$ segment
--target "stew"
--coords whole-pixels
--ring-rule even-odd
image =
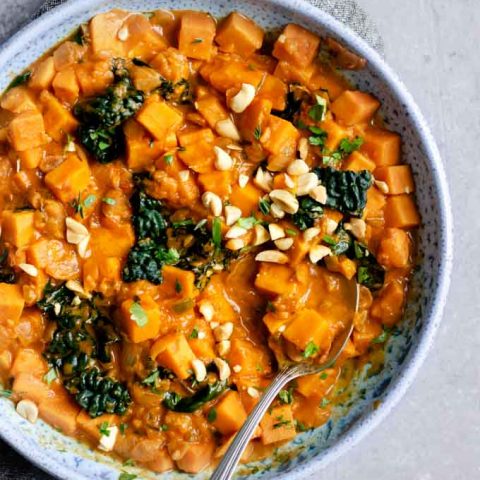
[[[218,461],[282,362],[323,361],[342,328],[346,304],[342,283],[354,279],[361,285],[361,300],[352,337],[337,364],[321,374],[301,378],[283,390],[260,425],[243,460],[248,461],[269,455],[279,443],[293,439],[298,432],[324,425],[340,397],[338,387],[347,367],[354,369],[382,351],[390,331],[402,318],[414,250],[413,230],[421,223],[413,198],[414,184],[410,167],[401,163],[401,137],[384,127],[378,113],[381,104],[374,95],[354,89],[338,72],[338,68],[362,68],[366,62],[332,39],[324,39],[292,23],[274,35],[237,11],[220,20],[200,11],[157,11],[146,14],[115,10],[99,14],[17,77],[0,99],[0,379],[20,414],[32,422],[38,417],[65,433],[115,456],[157,472],[175,469],[195,473]]]

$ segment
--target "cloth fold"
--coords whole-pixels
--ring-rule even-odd
[[[384,51],[384,45],[383,40],[375,25],[363,9],[359,6],[355,0],[309,0],[312,4],[321,9],[352,28],[355,32],[365,40],[383,56]],[[52,477],[36,468],[1,441],[0,442],[0,480],[53,480]],[[36,18],[68,0],[47,0],[33,17]]]

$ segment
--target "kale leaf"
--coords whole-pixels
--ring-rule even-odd
[[[80,141],[91,154],[101,163],[108,163],[119,157],[124,152],[124,135],[121,126],[124,121],[131,117],[140,109],[144,102],[144,93],[135,88],[123,70],[120,78],[115,84],[108,88],[105,94],[93,98],[77,104],[73,111],[80,124],[77,133]]]
[[[50,320],[56,323],[56,328],[49,343],[47,344],[44,355],[52,368],[61,375],[61,380],[68,392],[74,396],[78,404],[87,411],[90,416],[95,417],[105,413],[124,414],[131,402],[127,386],[108,376],[108,364],[112,361],[112,346],[120,341],[119,335],[97,298],[74,301],[75,295],[64,284],[57,286],[47,284],[43,299],[36,305],[48,315]]]
[[[295,225],[301,230],[305,230],[314,226],[315,219],[320,218],[323,214],[323,208],[321,204],[308,196],[305,196],[300,198],[298,211],[292,216],[292,220]]]
[[[31,71],[27,71],[15,77],[10,83],[7,87],[5,91],[9,91],[13,88],[20,86],[26,83],[30,80],[32,73]]]
[[[277,110],[273,110],[271,113],[281,118],[289,121],[293,123],[299,114],[301,110],[303,99],[298,97],[298,96],[294,90],[290,90],[286,96],[286,105],[285,109],[281,111]]]
[[[208,402],[218,397],[226,388],[226,382],[218,381],[212,384],[208,384],[189,397],[182,397],[175,392],[166,392],[162,404],[169,410],[185,413],[192,413],[204,406]]]
[[[365,207],[367,198],[367,192],[373,182],[372,174],[366,170],[358,172],[337,170],[331,167],[317,168],[314,170],[320,181],[327,189],[327,201],[326,205],[343,213],[358,217],[361,216]]]
[[[353,256],[358,260],[357,275],[357,280],[359,284],[363,285],[372,290],[378,290],[383,286],[385,277],[385,270],[378,262],[373,254],[369,251],[367,247],[357,241],[353,241]]]
[[[156,241],[166,238],[167,221],[164,216],[166,211],[161,201],[150,196],[141,190],[137,190],[131,198],[131,204],[134,212],[132,221],[136,235],[138,240],[151,239]]]
[[[13,268],[9,265],[8,260],[8,249],[5,248],[0,254],[0,283],[7,283],[12,284],[16,282],[16,277]]]

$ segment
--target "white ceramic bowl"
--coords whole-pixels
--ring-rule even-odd
[[[402,134],[404,159],[413,169],[417,188],[416,195],[423,222],[418,234],[419,257],[405,318],[398,333],[390,339],[386,348],[386,366],[380,374],[369,378],[364,371],[351,390],[351,400],[335,412],[334,418],[321,428],[302,434],[289,444],[279,449],[275,457],[256,464],[242,467],[238,478],[301,479],[340,456],[381,421],[401,398],[424,360],[439,324],[447,293],[452,261],[452,222],[449,196],[445,174],[437,147],[422,115],[406,88],[375,51],[345,26],[303,0],[224,0],[220,1],[196,0],[71,0],[30,24],[4,44],[0,56],[0,90],[4,89],[12,77],[67,35],[80,23],[100,12],[114,7],[142,11],[153,10],[157,8],[202,9],[220,17],[235,9],[243,12],[265,27],[277,27],[294,21],[317,33],[334,36],[369,61],[367,69],[350,75],[360,89],[373,92],[382,102],[382,112],[388,127]],[[58,478],[73,480],[98,479],[117,479],[121,470],[126,470],[119,463],[63,436],[42,422],[31,425],[16,414],[10,401],[0,400],[0,435],[13,447],[34,463]],[[184,474],[174,473],[159,475],[131,468],[127,470],[144,478],[187,478]],[[379,399],[381,405],[374,410],[373,403]],[[208,478],[208,471],[195,478]]]

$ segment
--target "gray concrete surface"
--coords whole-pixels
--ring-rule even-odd
[[[434,346],[416,381],[401,403],[382,425],[344,457],[312,478],[338,480],[470,480],[480,479],[480,311],[477,296],[480,284],[480,223],[478,219],[480,204],[480,156],[478,152],[480,141],[480,0],[358,0],[376,22],[385,40],[387,60],[399,74],[415,97],[431,125],[442,152],[449,179],[454,211],[456,235],[456,257],[451,289],[442,325]],[[43,0],[0,0],[0,39],[15,29]],[[40,473],[25,468],[25,478],[40,478]],[[9,461],[17,466],[21,460],[13,455]],[[0,457],[5,457],[6,447],[0,443]],[[4,478],[9,474],[3,470]]]

